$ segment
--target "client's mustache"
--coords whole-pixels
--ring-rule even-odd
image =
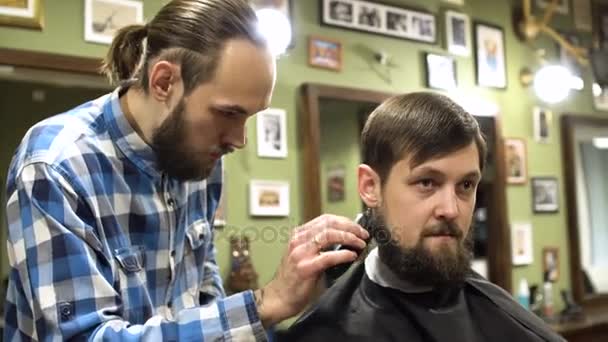
[[[443,222],[439,224],[425,229],[424,229],[422,233],[422,237],[435,236],[451,236],[461,240],[463,234],[462,230],[453,222]]]

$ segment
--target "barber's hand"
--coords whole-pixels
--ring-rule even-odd
[[[261,289],[255,291],[257,305],[260,318],[264,326],[269,326],[288,318],[300,312],[308,303],[323,272],[328,268],[343,263],[352,262],[358,257],[355,252],[343,249],[342,250],[325,252],[323,250],[337,244],[347,245],[356,250],[362,250],[366,245],[365,241],[369,236],[368,232],[349,218],[331,215],[323,215],[295,229],[288,244],[288,249],[282,260],[273,280]]]

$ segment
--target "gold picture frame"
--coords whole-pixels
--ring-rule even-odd
[[[44,26],[43,4],[44,0],[0,0],[0,25],[33,29],[38,30],[42,30]]]
[[[309,66],[327,69],[335,71],[340,71],[342,68],[342,60],[343,58],[342,45],[339,41],[319,36],[309,36],[308,41],[308,62]]]

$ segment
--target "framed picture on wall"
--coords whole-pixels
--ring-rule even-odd
[[[559,13],[564,14],[568,14],[569,12],[569,0],[559,0],[557,1],[556,12]],[[536,0],[535,3],[538,9],[545,9],[549,7],[549,6],[553,0]],[[580,0],[572,0],[575,1],[582,1]]]
[[[346,171],[344,165],[337,165],[329,168],[327,172],[327,198],[328,202],[341,202],[345,200],[345,181]]]
[[[455,5],[464,5],[464,0],[442,0],[442,2]]]
[[[341,70],[342,66],[342,44],[335,40],[310,35],[308,47],[309,55],[308,62],[310,66],[337,71]]]
[[[572,76],[578,78],[577,82],[581,83],[580,87],[572,87],[573,89],[578,90],[582,90],[584,87],[584,82],[582,77],[583,73],[582,66],[571,53],[566,50],[560,43],[556,43],[556,48],[559,53],[559,63],[563,66],[570,70]],[[559,34],[574,47],[581,48],[582,46],[580,37],[576,34],[571,32],[558,31]]]
[[[251,180],[250,185],[250,216],[288,216],[290,211],[289,200],[289,183],[282,181]]]
[[[143,2],[138,0],[85,0],[85,13],[84,17],[85,31],[85,41],[106,44],[110,44],[114,36],[120,28],[130,25],[137,24],[143,24]]]
[[[525,140],[517,138],[507,138],[505,141],[505,164],[506,166],[507,184],[525,184],[527,181],[527,157]]]
[[[451,54],[462,56],[469,56],[471,47],[470,28],[470,19],[466,14],[450,10],[445,12],[446,43],[446,47]]]
[[[436,43],[436,17],[431,13],[424,11],[401,7],[378,3],[374,1],[360,0],[321,0],[321,23],[324,25],[354,30],[421,42],[430,43]]]
[[[542,251],[543,271],[543,281],[549,281],[554,283],[559,280],[559,247],[544,247]]]
[[[596,110],[607,111],[608,111],[608,87],[601,87],[599,84],[595,83],[593,85],[593,90],[594,105]]]
[[[531,223],[513,223],[511,229],[512,263],[517,266],[522,265],[530,265],[533,261],[533,254],[532,231],[532,227]]]
[[[533,207],[533,211],[536,213],[555,213],[559,211],[558,196],[559,198],[558,189],[558,182],[556,177],[533,177],[531,180],[532,185]]]
[[[593,33],[595,44],[598,48],[608,49],[608,3],[596,1],[593,8]]]
[[[543,143],[548,143],[550,138],[552,124],[552,120],[553,116],[552,111],[546,108],[535,107],[533,111],[533,120],[534,138],[536,142]]]
[[[425,54],[427,86],[431,88],[445,90],[455,89],[457,84],[456,73],[456,61],[451,57],[430,53]]]
[[[287,157],[286,120],[286,114],[285,110],[275,108],[271,108],[261,112],[256,115],[257,125],[257,149],[259,157],[279,158],[283,158]]]
[[[592,26],[593,21],[592,19],[591,0],[575,0],[572,2],[573,18],[574,26],[576,30],[586,32],[592,32]]]
[[[478,85],[482,86],[502,89],[506,89],[507,85],[504,30],[500,27],[484,23],[476,22],[474,25],[475,49],[477,80]]]
[[[42,0],[4,0],[0,2],[0,25],[7,26],[11,26],[35,29],[41,31],[44,25],[43,20],[43,15]]]

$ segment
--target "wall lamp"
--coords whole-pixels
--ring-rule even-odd
[[[279,1],[275,0],[271,1],[255,0],[249,2],[255,11],[258,19],[258,29],[260,33],[267,41],[272,54],[277,57],[285,53],[289,47],[292,41],[292,26],[289,17],[285,14],[289,12],[289,5],[288,1],[284,0]]]

